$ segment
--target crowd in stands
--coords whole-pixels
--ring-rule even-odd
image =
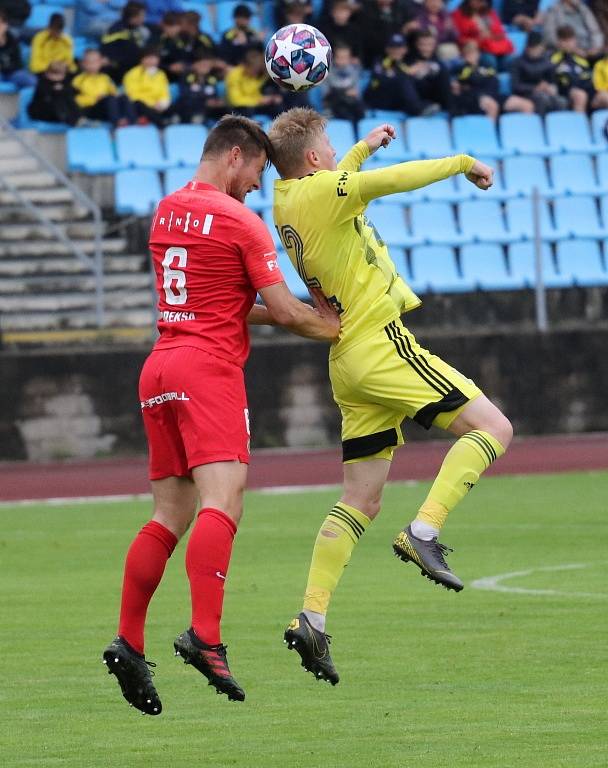
[[[540,0],[503,0],[492,5],[491,0],[465,0],[447,9],[445,0],[277,0],[273,3],[245,3],[233,6],[232,26],[218,31],[206,30],[200,13],[178,0],[78,0],[74,9],[74,28],[89,41],[89,47],[76,58],[63,13],[52,13],[47,26],[28,38],[26,27],[30,6],[26,0],[0,0],[0,79],[18,87],[36,87],[28,110],[30,118],[73,125],[102,120],[116,126],[151,123],[160,126],[176,122],[208,122],[226,111],[273,116],[292,106],[309,104],[310,92],[292,93],[278,88],[267,76],[264,59],[264,40],[282,24],[305,22],[318,26],[331,42],[335,61],[322,88],[322,105],[329,116],[357,121],[370,109],[392,110],[410,115],[485,114],[495,121],[502,112],[546,112],[564,109],[586,112],[608,106],[608,3],[603,0],[557,0],[542,12]],[[525,35],[525,45],[518,51],[512,37]],[[260,13],[263,5],[273,5],[273,17]],[[23,43],[29,43],[29,62],[23,59]]]

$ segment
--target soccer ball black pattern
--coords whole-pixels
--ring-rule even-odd
[[[332,55],[331,46],[323,34],[317,28],[304,24],[294,24],[283,27],[273,34],[266,46],[265,57],[267,70],[272,80],[282,87],[294,91],[305,90],[318,85],[327,77],[331,65]]]

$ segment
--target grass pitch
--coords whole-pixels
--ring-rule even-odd
[[[100,661],[101,651],[114,635],[124,554],[133,535],[149,514],[146,503],[1,507],[2,621],[0,753],[2,765],[89,768],[171,768],[183,765],[254,768],[388,768],[408,766],[419,768],[590,768],[608,765],[607,671],[608,587],[605,581],[608,473],[484,479],[448,522],[443,539],[456,549],[449,562],[467,584],[462,594],[449,593],[421,578],[417,569],[392,557],[390,541],[424,496],[427,485],[393,485],[386,490],[383,513],[360,541],[334,600],[328,628],[334,637],[332,654],[342,679],[336,689],[314,680],[282,644],[282,630],[299,606],[316,529],[337,495],[333,491],[286,495],[249,493],[227,588],[224,633],[233,672],[248,694],[245,704],[231,703],[216,694],[195,671],[172,657],[172,639],[189,624],[188,590],[183,567],[184,543],[178,547],[150,609],[146,655],[158,663],[155,680],[165,708],[160,718],[144,717],[128,707]],[[481,591],[470,584],[481,577],[496,577],[490,587],[517,591]]]

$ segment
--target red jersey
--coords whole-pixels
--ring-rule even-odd
[[[149,243],[155,269],[160,315],[158,322],[159,337],[154,349],[164,349],[182,346],[195,347],[243,367],[249,352],[249,336],[246,318],[254,303],[258,289],[283,281],[272,237],[260,218],[243,204],[209,184],[194,181],[160,201],[152,222]]]

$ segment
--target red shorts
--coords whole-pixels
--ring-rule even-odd
[[[237,366],[197,348],[183,347],[153,351],[144,363],[139,382],[139,393],[144,424],[149,446],[149,475],[151,480],[174,476],[189,476],[193,467],[220,461],[232,461],[249,462],[249,420],[243,370]]]

